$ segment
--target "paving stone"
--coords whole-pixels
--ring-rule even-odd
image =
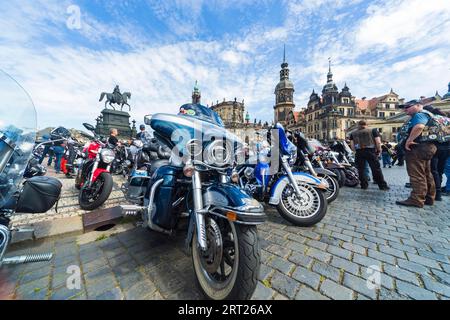
[[[145,297],[149,296],[156,292],[157,289],[153,283],[147,280],[143,281],[141,281],[137,282],[132,286],[127,289],[125,293],[125,299],[128,300],[140,300],[145,299]]]
[[[344,242],[342,245],[343,248],[356,253],[364,255],[366,254],[367,249],[363,247],[362,246],[347,242]]]
[[[327,263],[331,260],[332,256],[332,255],[328,253],[314,248],[309,248],[306,253],[307,255],[316,259],[323,262]]]
[[[293,271],[292,277],[301,283],[305,284],[309,286],[314,289],[318,288],[320,283],[321,277],[318,273],[313,272],[302,267],[297,267],[294,272]]]
[[[447,285],[439,282],[435,279],[429,276],[422,276],[422,278],[425,288],[429,290],[445,296],[445,297],[450,298],[450,286]]]
[[[332,237],[342,240],[346,242],[351,242],[353,238],[350,236],[342,234],[337,232],[333,232],[332,235]]]
[[[52,290],[50,298],[52,300],[68,300],[74,297],[83,293],[84,293],[84,289],[82,287],[79,289],[68,289],[65,285],[54,290]]]
[[[274,269],[264,264],[261,264],[260,266],[260,270],[258,276],[258,280],[263,281],[270,277],[274,271]]]
[[[271,282],[272,288],[291,299],[293,299],[295,296],[300,286],[300,283],[290,277],[287,276],[277,271],[276,271],[273,276],[271,280]]]
[[[295,264],[299,266],[301,266],[308,269],[309,268],[311,267],[314,261],[314,259],[301,253],[294,252],[288,259]]]
[[[282,257],[286,257],[290,255],[291,254],[291,250],[285,247],[279,245],[273,244],[267,248],[267,251],[272,253],[278,256]]]
[[[367,284],[367,279],[362,279],[364,278],[357,277],[348,273],[344,273],[343,284],[344,286],[349,288],[363,295],[372,299],[376,299],[377,297],[377,292],[376,288],[371,287],[370,288],[368,282]]]
[[[409,283],[398,280],[396,283],[397,283],[397,289],[399,294],[404,295],[416,300],[437,300],[437,298],[436,294],[431,291],[422,288],[411,284]]]
[[[437,261],[414,254],[408,253],[406,253],[408,260],[415,262],[422,265],[427,266],[431,268],[440,269],[439,263]]]
[[[373,258],[368,257],[360,255],[355,253],[353,257],[353,262],[367,267],[376,266],[381,267],[382,263],[380,261]]]
[[[351,251],[334,246],[330,245],[327,249],[326,251],[331,254],[335,256],[336,256],[349,260],[351,259],[352,253]]]
[[[123,300],[124,297],[123,294],[119,288],[113,288],[95,296],[95,300]]]
[[[328,245],[325,243],[315,240],[310,240],[306,242],[306,246],[313,247],[319,250],[324,251],[325,251]]]
[[[449,264],[450,262],[447,256],[441,254],[423,250],[419,249],[418,252],[419,255],[427,258]]]
[[[253,294],[251,299],[254,300],[268,300],[272,299],[272,298],[276,292],[270,288],[269,288],[265,286],[260,282],[259,281]]]
[[[336,238],[332,236],[323,236],[320,240],[320,242],[327,243],[325,244],[331,245],[337,247],[339,247],[343,241],[343,240]]]
[[[397,265],[403,269],[405,269],[414,273],[421,274],[428,274],[430,273],[430,269],[427,267],[417,263],[402,259],[398,259],[397,261]]]
[[[448,273],[432,269],[434,270],[431,270],[436,279],[441,283],[446,285],[450,285],[450,274]]]
[[[341,270],[341,271],[345,271],[354,275],[359,275],[360,273],[360,269],[359,265],[348,260],[340,258],[336,256],[331,260],[331,265]]]
[[[329,300],[329,298],[310,288],[305,286],[302,286],[299,291],[295,297],[295,300]]]
[[[369,249],[368,252],[368,256],[377,260],[388,263],[392,265],[394,265],[396,261],[395,257],[393,256]]]
[[[337,282],[339,282],[341,277],[341,273],[339,269],[322,262],[318,261],[317,261],[313,263],[312,271],[313,271],[320,274],[327,278],[331,279]]]
[[[384,272],[389,275],[397,279],[398,279],[420,286],[420,282],[419,282],[417,274],[407,271],[399,267],[392,266],[388,265],[384,265]]]
[[[404,251],[393,248],[389,246],[380,245],[379,247],[379,251],[385,254],[392,255],[392,256],[404,259],[406,259],[406,255]]]
[[[294,268],[294,264],[293,264],[286,260],[279,257],[275,257],[269,261],[268,265],[273,268],[276,269],[285,274],[289,274],[292,269]]]
[[[286,253],[288,249],[293,251],[296,252],[304,253],[308,248],[307,246],[294,241],[288,241],[285,246]],[[285,257],[290,254],[287,254],[283,256]],[[290,253],[290,251],[288,252]]]
[[[354,298],[354,292],[351,290],[328,279],[327,279],[321,284],[320,288],[320,292],[329,297],[336,300],[350,300]]]

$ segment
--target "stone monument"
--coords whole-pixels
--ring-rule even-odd
[[[97,121],[95,133],[104,136],[109,136],[110,132],[110,129],[115,128],[119,131],[119,139],[129,139],[136,135],[130,126],[130,115],[127,111],[122,111],[124,105],[128,105],[130,112],[132,107],[126,102],[131,96],[130,92],[121,93],[119,87],[117,85],[112,93],[108,93],[102,92],[99,101],[102,101],[104,96],[106,96],[105,106],[100,115],[96,120]],[[121,111],[115,109],[114,104],[116,104],[121,107]],[[107,108],[108,101],[112,109]]]

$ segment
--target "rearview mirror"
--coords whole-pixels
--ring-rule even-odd
[[[152,119],[152,115],[148,115],[144,116],[144,122],[146,125],[150,125],[151,119]]]
[[[95,127],[88,123],[83,123],[83,125],[87,130],[91,131],[95,131]]]

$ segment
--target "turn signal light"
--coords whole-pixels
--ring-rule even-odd
[[[237,214],[234,212],[228,211],[226,214],[228,220],[232,221],[236,221],[237,219]]]
[[[193,168],[195,167],[189,164],[186,164],[184,168],[183,169],[183,174],[187,177],[192,177],[194,173],[195,168]]]

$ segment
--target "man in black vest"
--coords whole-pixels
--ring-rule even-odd
[[[367,177],[364,173],[365,162],[367,161],[371,169],[375,183],[377,183],[380,190],[390,190],[384,178],[378,158],[381,152],[381,138],[377,129],[368,129],[366,121],[362,120],[358,122],[358,129],[350,135],[351,147],[355,152],[355,163],[358,170],[362,190],[363,189],[368,189],[368,184]]]

